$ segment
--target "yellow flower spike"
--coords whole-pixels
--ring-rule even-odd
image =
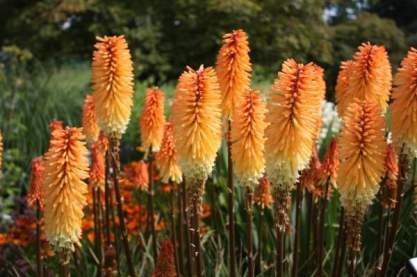
[[[133,66],[129,49],[124,36],[106,36],[102,37],[97,37],[97,41],[93,55],[92,70],[92,77],[93,97],[99,126],[108,136],[113,135],[119,138],[125,132],[130,116],[133,103],[133,82],[134,78],[133,71]]]
[[[358,49],[353,58],[353,64],[349,65],[346,65],[346,74],[349,75],[348,80],[348,84],[344,94],[339,94],[338,111],[342,117],[354,98],[357,98],[371,102],[377,103],[382,113],[385,113],[390,95],[392,77],[391,72],[391,68],[387,53],[384,47],[370,44],[371,43],[363,43]]]
[[[232,116],[231,131],[231,136],[232,146],[231,151],[235,174],[243,185],[249,187],[253,190],[255,186],[263,175],[265,166],[264,147],[265,138],[264,137],[264,131],[266,127],[265,119],[266,107],[261,98],[258,90],[247,90],[237,106]]]
[[[205,68],[202,66],[196,71],[189,67],[185,71],[180,77],[177,85],[172,108],[173,140],[178,154],[180,164],[187,182],[204,181],[211,172],[215,161],[216,155],[221,143],[221,96],[217,79],[214,69],[210,67]]]
[[[324,98],[325,90],[325,84],[323,78],[323,70],[318,66],[312,63],[304,65],[298,64],[292,59],[288,59],[283,64],[282,69],[272,87],[270,93],[270,98],[267,106],[268,110],[266,118],[268,125],[265,132],[266,136],[265,152],[266,154],[266,170],[269,178],[274,186],[281,187],[281,190],[291,190],[299,176],[299,172],[308,166],[317,135],[318,122],[321,120],[321,103]]]
[[[341,63],[336,82],[335,92],[335,96],[337,105],[337,111],[339,115],[342,115],[347,107],[352,101],[353,100],[353,96],[348,94],[349,88],[349,79],[352,73],[352,70],[354,62],[351,60],[347,60],[349,61],[342,61]]]
[[[43,175],[44,168],[43,165],[42,157],[37,157],[32,160],[31,165],[31,170],[30,187],[26,198],[27,200],[28,206],[34,209],[38,208],[37,207],[37,202],[39,202],[39,206],[42,211],[44,207],[44,203],[43,198],[41,192],[41,187]]]
[[[148,89],[146,93],[144,106],[142,114],[140,120],[140,129],[142,141],[142,145],[147,153],[151,147],[153,152],[158,152],[161,144],[164,130],[165,119],[164,112],[164,95],[162,91],[157,87],[153,87]]]
[[[87,143],[91,144],[97,141],[100,132],[100,128],[98,127],[96,115],[95,107],[92,96],[88,94],[85,98],[84,102],[82,119],[83,133],[84,133],[86,137]]]
[[[177,154],[173,140],[173,127],[171,122],[167,122],[165,125],[164,133],[160,150],[155,157],[157,166],[159,170],[162,182],[167,183],[171,181],[177,184],[182,183],[182,172],[177,159]]]
[[[391,126],[393,138],[393,142],[398,149],[404,144],[407,151],[414,157],[417,151],[417,86],[417,49],[411,48],[406,57],[402,60],[401,65],[395,76],[392,96],[391,113]]]
[[[85,138],[80,128],[56,128],[52,133],[49,148],[44,157],[44,174],[41,192],[44,197],[45,209],[44,208],[45,231],[48,241],[58,250],[70,249],[73,250],[74,244],[78,244],[81,236],[81,229],[83,213],[83,209],[86,204],[87,185],[83,180],[88,178],[88,161],[87,157],[88,153],[85,143]]]
[[[252,71],[249,53],[250,52],[247,34],[242,30],[238,29],[226,34],[223,37],[223,44],[217,57],[216,70],[221,92],[222,92],[222,103],[223,115],[227,118],[231,117],[239,99],[250,86],[251,71]]]
[[[340,165],[337,182],[341,199],[342,206],[345,208],[347,227],[349,231],[348,246],[355,251],[360,251],[360,242],[361,228],[365,211],[374,199],[379,187],[378,185],[384,173],[384,169],[386,150],[386,144],[384,134],[385,122],[377,103],[372,103],[362,100],[356,99],[347,109],[344,119],[344,126],[338,142],[339,148]]]

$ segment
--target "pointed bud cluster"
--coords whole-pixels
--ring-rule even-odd
[[[393,138],[393,141],[396,147],[400,147],[404,143],[407,149],[414,157],[417,152],[417,100],[416,96],[417,72],[417,49],[411,48],[406,57],[402,60],[400,68],[395,76],[392,97],[393,101],[390,108],[391,110],[391,126]]]
[[[247,89],[249,89],[251,73],[251,64],[249,54],[250,50],[247,35],[244,31],[239,29],[226,34],[223,37],[223,44],[217,57],[216,69],[223,100],[222,99],[223,114],[228,118],[232,116],[237,103],[238,103],[239,99]]]
[[[391,68],[386,50],[383,46],[379,46],[368,43],[363,43],[355,54],[352,62],[348,62],[341,68],[342,72],[339,74],[337,87],[336,94],[339,115],[343,116],[352,100],[356,98],[377,104],[381,112],[385,112],[388,104],[390,93],[392,79],[391,72]]]
[[[182,183],[182,172],[177,159],[177,154],[173,140],[173,127],[171,122],[167,122],[165,125],[164,133],[160,150],[155,156],[156,162],[157,167],[158,167],[162,182],[167,183],[171,181],[177,184]]]
[[[91,95],[87,95],[85,98],[84,102],[82,118],[83,133],[85,134],[87,143],[91,144],[95,142],[98,138],[100,131],[99,126],[98,128],[96,114],[94,103]]]
[[[175,267],[174,248],[172,244],[171,240],[167,239],[161,242],[161,244],[159,254],[156,263],[154,272],[152,273],[152,277],[175,277],[177,276]]]
[[[340,162],[340,167],[337,181],[341,197],[341,201],[347,213],[351,213],[356,210],[360,210],[364,211],[371,203],[374,198],[377,191],[379,182],[384,173],[386,145],[384,134],[385,122],[376,103],[371,103],[356,99],[349,107],[344,118],[344,126],[339,140]]]
[[[32,160],[31,166],[31,170],[30,187],[26,198],[27,200],[28,206],[32,208],[32,209],[36,209],[37,207],[37,203],[39,203],[40,210],[41,209],[43,209],[44,205],[43,196],[42,198],[41,192],[41,188],[44,168],[43,165],[42,157],[37,157]]]
[[[339,154],[336,139],[333,138],[331,142],[328,150],[325,155],[322,165],[320,173],[321,177],[320,178],[322,182],[326,182],[329,178],[329,180],[334,187],[336,187],[337,173],[338,173],[339,165]]]
[[[124,166],[123,175],[123,179],[122,179],[125,186],[136,187],[143,191],[147,190],[149,182],[148,164],[147,164],[142,160],[140,161],[135,161],[128,164]]]
[[[312,154],[312,150],[316,140],[318,123],[321,119],[321,103],[324,99],[325,87],[323,76],[323,69],[312,63],[304,65],[296,63],[293,59],[288,59],[283,64],[282,69],[274,83],[271,90],[268,105],[267,121],[269,124],[266,130],[266,170],[269,177],[274,186],[279,186],[286,189],[290,189],[299,177],[299,172],[308,166]]]
[[[49,125],[49,129],[52,136],[52,132],[59,129],[63,129],[64,127],[63,122],[58,120],[53,120]]]
[[[98,188],[102,191],[104,191],[105,173],[105,153],[103,150],[104,146],[98,141],[91,145],[91,162],[89,174],[89,185],[93,187],[94,188]]]
[[[318,156],[317,149],[316,147],[313,147],[313,151],[310,162],[308,168],[304,169],[302,172],[300,180],[301,184],[311,193],[317,198],[319,198],[323,196],[323,191],[319,186],[319,179],[322,166],[322,164]]]
[[[255,192],[254,202],[263,209],[272,207],[273,199],[271,191],[271,184],[267,177],[265,176],[263,177],[262,177],[257,188]]]
[[[87,185],[84,181],[88,176],[88,163],[87,156],[88,152],[84,142],[85,138],[80,128],[68,128],[64,129],[59,127],[52,131],[49,148],[47,152],[44,156],[44,170],[42,188],[41,192],[44,198],[45,208],[44,207],[45,232],[48,240],[56,249],[73,249],[74,244],[78,244],[81,236],[81,226],[83,214],[83,209],[86,204]]]
[[[232,146],[231,151],[234,168],[234,172],[240,181],[244,186],[254,187],[262,176],[264,172],[265,165],[264,150],[264,131],[266,127],[265,119],[266,107],[257,90],[248,90],[239,102],[232,117],[231,130],[231,136]]]
[[[396,204],[397,190],[397,182],[399,170],[398,159],[397,155],[394,148],[392,144],[388,144],[387,146],[385,162],[385,179],[381,186],[381,203],[384,208],[395,208]]]
[[[164,95],[162,91],[157,87],[153,87],[148,89],[146,93],[144,106],[140,120],[140,129],[142,141],[142,145],[147,153],[151,147],[153,152],[158,152],[162,141],[163,134],[165,121],[164,110]]]
[[[191,182],[205,180],[211,172],[215,162],[216,154],[221,142],[221,99],[219,87],[214,69],[210,67],[206,68],[202,66],[196,71],[188,67],[186,71],[180,76],[176,89],[175,96],[172,107],[173,138],[175,146],[184,175]]]
[[[99,126],[107,135],[114,135],[119,138],[125,132],[130,116],[133,103],[133,66],[129,49],[124,36],[106,36],[102,37],[97,37],[97,41],[93,55],[92,70],[93,97]]]

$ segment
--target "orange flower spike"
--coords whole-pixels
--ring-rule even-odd
[[[161,242],[161,244],[159,254],[156,263],[155,267],[155,271],[152,273],[152,277],[175,277],[177,276],[175,267],[174,252],[174,248],[172,244],[171,240],[167,239]]]
[[[159,170],[162,182],[167,183],[171,181],[177,184],[182,183],[182,172],[177,159],[177,155],[175,147],[173,140],[173,128],[172,123],[168,122],[165,124],[164,135],[162,141],[161,147],[159,151],[155,157],[157,166]]]
[[[200,181],[205,180],[211,172],[215,161],[216,155],[221,143],[221,99],[220,92],[215,71],[212,67],[205,68],[202,66],[196,71],[188,67],[180,77],[176,89],[172,110],[173,137],[176,151],[177,150],[180,164],[184,174],[187,178]]]
[[[158,87],[148,88],[146,93],[144,106],[140,120],[140,129],[142,140],[142,145],[147,153],[151,147],[153,152],[158,152],[160,148],[164,130],[165,119],[164,112],[164,94]]]
[[[285,190],[291,189],[299,176],[299,172],[308,166],[317,135],[318,123],[321,119],[321,103],[324,98],[325,90],[325,85],[323,77],[323,70],[318,66],[312,63],[304,65],[298,64],[292,59],[288,59],[283,63],[281,72],[278,73],[278,77],[271,88],[266,119],[268,124],[265,131],[266,137],[265,151],[266,155],[266,171],[273,185],[278,186]]]
[[[92,96],[88,95],[85,98],[84,102],[82,119],[83,133],[85,134],[87,142],[90,144],[96,141],[98,138],[100,131],[100,130],[97,124],[96,113],[94,104]]]
[[[87,157],[88,153],[85,143],[85,138],[80,128],[70,128],[62,129],[58,128],[52,132],[49,149],[44,157],[44,174],[41,193],[44,197],[45,209],[44,208],[45,232],[49,242],[57,249],[73,249],[74,244],[78,244],[81,236],[83,209],[86,204],[87,185],[83,180],[88,178],[88,161]]]
[[[99,142],[96,142],[91,145],[91,162],[89,174],[89,183],[92,187],[102,189],[100,190],[104,191],[105,173],[105,152],[102,151],[102,147]]]
[[[98,124],[103,131],[108,135],[114,135],[119,138],[125,131],[130,118],[131,110],[133,103],[133,82],[134,78],[133,71],[133,66],[130,52],[124,36],[105,36],[103,37],[97,37],[97,41],[93,55],[92,70],[92,76],[93,98],[96,110]]]
[[[386,177],[385,182],[382,186],[381,191],[382,189],[382,196],[381,200],[382,204],[385,208],[394,208],[396,203],[397,189],[397,180],[399,171],[398,158],[394,148],[392,144],[388,144],[387,146],[385,164],[385,175]]]
[[[272,207],[273,199],[271,191],[271,184],[267,177],[265,176],[263,177],[262,177],[255,193],[254,202],[263,209]]]
[[[349,79],[352,74],[352,70],[354,63],[351,59],[347,61],[342,61],[341,63],[339,72],[337,77],[335,91],[335,95],[337,106],[337,110],[339,115],[342,115],[344,113],[344,109],[351,103],[353,96],[346,93],[349,91]]]
[[[31,169],[30,188],[27,195],[27,200],[28,206],[34,209],[38,208],[37,207],[37,202],[39,202],[39,204],[42,211],[44,206],[43,198],[41,194],[41,187],[44,168],[43,165],[42,157],[37,157],[32,160],[31,167]]]
[[[391,71],[391,66],[384,46],[379,46],[368,43],[363,43],[358,49],[353,58],[353,63],[346,74],[350,75],[347,88],[345,92],[345,98],[338,102],[338,110],[341,116],[343,116],[352,99],[357,98],[378,104],[381,112],[385,112],[390,95],[392,78]]]
[[[252,68],[251,67],[249,52],[250,52],[247,34],[242,30],[238,29],[226,34],[223,37],[223,44],[217,57],[216,70],[223,99],[222,102],[223,113],[227,118],[232,116],[239,99],[244,93],[249,88]]]
[[[337,172],[338,174],[339,164],[339,154],[336,139],[333,138],[331,142],[328,150],[325,155],[322,165],[321,172],[321,177],[322,181],[326,182],[329,177],[330,181],[333,186],[336,186]]]
[[[386,152],[386,144],[384,134],[385,122],[376,103],[370,103],[366,101],[356,100],[349,107],[344,118],[344,126],[339,140],[340,160],[340,167],[337,181],[342,203],[347,213],[352,213],[358,211],[363,213],[373,200],[378,189],[379,182],[384,173],[384,168]]]
[[[263,174],[265,166],[264,149],[265,138],[264,137],[264,131],[266,127],[265,119],[266,107],[261,98],[258,90],[247,90],[235,110],[232,117],[231,133],[232,147],[231,151],[235,174],[243,185],[252,188],[256,185]]]
[[[390,108],[391,110],[391,124],[393,139],[393,141],[396,147],[401,147],[404,143],[407,149],[414,157],[417,150],[417,98],[416,94],[417,90],[417,49],[411,48],[408,52],[407,56],[402,60],[401,65],[395,76],[392,97],[393,101]]]

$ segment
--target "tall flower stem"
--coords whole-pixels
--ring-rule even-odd
[[[256,260],[256,274],[262,272],[262,253],[263,249],[262,245],[263,237],[263,232],[264,210],[261,206],[259,217],[258,226],[258,248]]]
[[[285,233],[289,226],[289,211],[291,203],[291,196],[288,191],[284,191],[277,189],[275,193],[275,217],[276,239],[276,276],[279,277],[283,276],[284,267],[285,249]]]
[[[253,206],[253,192],[251,188],[247,188],[246,201],[247,222],[246,223],[247,231],[246,229],[247,235],[247,245],[248,267],[248,275],[246,276],[253,277],[254,275],[254,271],[253,250],[252,229]]]
[[[107,151],[106,156],[105,184],[105,196],[104,194],[105,202],[105,216],[104,220],[105,242],[105,255],[104,259],[105,275],[108,276],[113,276],[113,271],[115,264],[115,256],[114,254],[115,250],[111,238],[111,219],[110,215],[111,211],[111,193],[112,187],[110,186],[111,172],[111,155],[109,151]]]
[[[310,256],[311,229],[313,222],[312,218],[313,214],[312,215],[313,202],[312,193],[306,191],[307,212],[307,219],[306,234],[307,234],[305,246],[305,254],[306,263],[307,263],[305,268],[306,272],[309,272],[309,265],[310,265],[309,261],[311,254]]]
[[[235,234],[234,211],[234,193],[233,170],[233,166],[231,152],[232,143],[231,140],[231,123],[229,119],[228,124],[227,142],[228,154],[228,177],[227,181],[228,187],[228,197],[227,195],[228,203],[228,212],[229,222],[228,226],[229,238],[229,245],[230,271],[229,273],[230,277],[236,277],[236,264],[235,241]]]
[[[177,196],[177,207],[179,215],[178,216],[179,235],[178,238],[178,245],[179,271],[181,276],[185,276],[185,275],[184,266],[185,268],[184,259],[184,248],[183,246],[184,242],[184,238],[183,217],[183,213],[182,192],[182,187],[179,186],[179,190]]]
[[[133,265],[129,245],[125,223],[124,214],[122,206],[122,201],[119,183],[120,168],[119,149],[119,139],[111,136],[110,141],[110,147],[112,164],[113,170],[113,174],[114,184],[116,196],[116,203],[118,215],[120,223],[120,230],[125,251],[126,258],[129,275],[132,277],[136,276]]]
[[[276,231],[276,276],[279,277],[283,276],[283,247],[284,247],[283,243],[283,239],[284,233],[281,229],[279,225],[280,224],[275,223]],[[278,209],[276,209],[276,214],[278,214]]]
[[[40,203],[38,198],[36,201],[36,247],[36,251],[37,271],[37,276],[39,277],[43,277],[43,268],[41,254],[41,241],[40,236],[41,238],[40,219]]]
[[[355,276],[356,266],[356,251],[354,249],[350,249],[349,254],[348,261],[348,265],[347,274],[349,277],[353,277]]]
[[[365,211],[360,208],[352,212],[347,212],[345,223],[346,225],[346,236],[347,246],[349,251],[348,255],[347,266],[348,266],[347,271],[348,276],[354,277],[356,273],[357,263],[357,258],[361,248],[361,236],[364,218]]]
[[[93,187],[92,191],[93,197],[93,210],[94,224],[95,246],[95,253],[98,260],[97,267],[97,276],[100,277],[102,276],[102,268],[101,249],[101,230],[100,226],[101,224],[99,220],[99,212],[98,202],[101,201],[100,196],[100,192],[98,188]]]
[[[113,203],[114,203],[113,197],[113,193],[112,192],[110,203],[110,216],[112,224],[111,225],[112,227],[112,231],[114,235],[114,255],[116,263],[116,271],[119,275],[120,273],[120,248],[119,244],[120,240],[118,233],[118,225],[116,221],[115,210],[114,212],[114,207]]]
[[[379,203],[378,216],[378,233],[377,237],[378,241],[377,250],[375,255],[376,265],[378,267],[381,250],[383,249],[384,241],[384,229],[385,223],[384,208],[381,202]]]
[[[301,229],[300,231],[301,225],[301,210],[303,191],[302,186],[300,182],[297,183],[296,196],[296,215],[295,221],[296,221],[294,238],[293,253],[292,277],[296,277],[298,272],[298,268],[299,248],[300,235]]]
[[[62,250],[59,257],[60,261],[60,267],[61,273],[60,271],[61,277],[70,277],[69,265],[70,261],[70,257],[69,250]]]
[[[400,218],[400,211],[402,202],[403,194],[403,188],[406,181],[409,167],[409,161],[407,156],[401,151],[399,162],[400,167],[399,170],[398,182],[396,200],[396,205],[394,209],[391,227],[388,233],[386,238],[385,238],[387,242],[384,254],[382,266],[382,270],[379,272],[378,276],[385,276],[387,271],[389,262],[392,255],[395,239],[397,232],[398,227]]]
[[[171,215],[171,234],[172,238],[171,238],[174,251],[174,255],[175,267],[177,276],[180,276],[179,264],[178,257],[178,253],[176,227],[175,205],[175,197],[176,193],[174,188],[174,184],[171,182],[170,186],[171,188],[170,196],[171,212],[170,217]]]
[[[342,244],[341,248],[341,252],[339,260],[339,264],[337,270],[336,276],[342,276],[344,265],[345,258],[347,249],[346,240],[345,242],[346,236],[346,228],[344,227],[343,226]]]
[[[195,276],[199,277],[203,277],[202,258],[201,246],[200,237],[200,213],[202,197],[202,191],[204,190],[205,180],[203,180],[200,184],[196,183],[190,188],[191,192],[190,196],[192,197],[191,202],[192,210],[191,221],[193,233],[194,234],[193,238],[193,242],[195,267]]]
[[[152,242],[153,256],[155,261],[157,257],[158,256],[157,247],[157,240],[155,227],[154,206],[154,190],[153,185],[154,187],[153,176],[153,166],[154,158],[152,150],[152,147],[149,148],[148,161],[149,182],[148,187],[148,227],[147,225],[148,230],[150,229],[152,238]]]
[[[97,257],[99,262],[98,266],[97,277],[101,277],[103,273],[103,252],[102,231],[102,216],[103,212],[102,205],[102,192],[99,188],[96,192],[97,210],[96,212],[97,214]]]
[[[328,194],[329,188],[330,178],[328,178],[325,185],[325,189],[323,197],[321,200],[321,207],[319,218],[319,222],[318,243],[317,242],[318,249],[318,254],[317,252],[318,259],[317,276],[320,277],[323,275],[323,259],[325,247],[324,243],[325,231],[325,214],[327,206],[328,200]]]
[[[181,190],[182,196],[183,211],[184,219],[184,227],[186,247],[187,262],[187,266],[189,275],[187,276],[192,276],[193,261],[192,258],[191,242],[188,216],[187,205],[187,194],[185,180],[182,183],[182,192]]]
[[[339,272],[338,269],[341,263],[343,263],[343,259],[340,259],[341,250],[344,239],[344,210],[342,207],[341,210],[339,218],[339,226],[337,239],[335,252],[334,259],[334,263],[333,268],[332,277],[335,277],[340,276],[338,272]]]

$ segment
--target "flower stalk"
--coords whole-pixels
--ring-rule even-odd
[[[119,146],[120,141],[118,137],[112,136],[110,138],[109,151],[110,155],[113,179],[115,191],[117,212],[118,213],[120,228],[121,235],[126,257],[127,265],[130,277],[136,276],[131,256],[125,223],[124,214],[122,206],[122,201],[119,183],[120,169]]]

